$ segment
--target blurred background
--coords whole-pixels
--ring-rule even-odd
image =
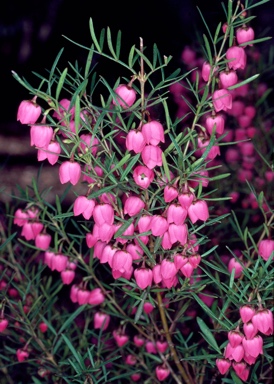
[[[41,164],[36,161],[36,150],[30,146],[29,133],[29,127],[22,125],[16,121],[17,111],[19,104],[22,100],[31,98],[28,91],[17,82],[10,73],[13,70],[33,84],[35,77],[32,72],[46,74],[45,70],[50,69],[60,49],[64,47],[61,63],[65,65],[59,69],[64,69],[68,61],[73,63],[77,60],[84,63],[86,58],[86,52],[64,38],[65,36],[76,42],[85,46],[90,46],[89,19],[93,19],[95,30],[99,33],[101,29],[109,26],[114,36],[121,30],[122,34],[122,46],[126,52],[134,44],[138,46],[140,36],[148,48],[156,43],[162,55],[173,56],[173,64],[176,68],[181,65],[180,58],[183,48],[197,40],[197,33],[207,33],[197,8],[201,11],[211,30],[214,31],[218,23],[225,19],[224,14],[220,0],[151,0],[126,3],[121,1],[91,1],[79,0],[71,6],[70,2],[63,0],[30,1],[24,2],[17,0],[5,0],[1,6],[0,23],[0,48],[1,66],[0,77],[2,94],[1,101],[0,130],[0,201],[8,201],[16,183],[23,187],[31,182]],[[254,9],[254,13],[257,17],[250,25],[255,29],[256,37],[273,36],[274,14],[274,1],[273,0]],[[47,174],[46,183],[61,189],[55,167],[44,164],[44,170]],[[274,44],[272,40],[264,44]],[[106,69],[112,72],[112,68]]]

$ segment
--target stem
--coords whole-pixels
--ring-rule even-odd
[[[173,359],[181,375],[185,382],[185,384],[194,384],[194,382],[191,377],[192,376],[188,376],[184,368],[181,363],[174,345],[170,334],[169,332],[169,328],[167,322],[166,314],[165,313],[161,295],[159,291],[158,290],[157,295],[158,306],[162,322],[163,328],[165,332],[165,336],[170,348]]]

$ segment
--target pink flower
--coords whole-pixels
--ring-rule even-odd
[[[244,381],[246,381],[248,378],[250,370],[247,365],[243,362],[232,362],[233,369],[234,369],[238,377]]]
[[[100,288],[96,288],[92,290],[91,289],[88,300],[88,304],[93,305],[98,305],[103,303],[105,299],[105,297],[101,289]]]
[[[217,115],[208,115],[205,121],[205,125],[207,130],[210,135],[213,133],[214,128],[215,126],[215,132],[218,134],[222,135],[224,131],[224,127],[225,121],[223,115],[219,114],[215,114]]]
[[[22,362],[26,360],[29,356],[29,352],[23,349],[17,349],[16,354],[18,362]]]
[[[242,341],[244,337],[240,332],[236,330],[233,330],[228,332],[228,338],[231,345],[234,348],[242,343]]]
[[[254,44],[248,44],[248,42],[254,40],[254,36],[255,36],[254,30],[250,27],[241,27],[236,30],[236,37],[238,44],[244,44],[245,42],[244,48],[247,44],[248,45],[252,46]]]
[[[143,290],[152,285],[152,281],[153,275],[152,270],[148,268],[136,268],[134,272],[134,276],[137,284],[139,287],[139,288]]]
[[[235,71],[236,70],[231,70],[227,71],[224,71],[220,72],[219,77],[222,88],[227,88],[236,84],[237,84],[238,80],[238,77]]]
[[[146,145],[144,149],[142,150],[141,155],[143,161],[146,166],[150,169],[152,169],[156,167],[157,166],[162,166],[162,150],[157,146],[150,145]]]
[[[79,136],[80,140],[81,140],[79,146],[79,152],[85,154],[89,152],[91,152],[94,157],[98,151],[99,144],[100,144],[98,139],[91,134],[83,134]]]
[[[261,309],[263,310],[258,310],[254,315],[251,320],[254,326],[257,327],[258,331],[259,331],[265,335],[272,335],[273,333],[273,316],[272,312],[268,309]]]
[[[209,217],[209,213],[208,208],[206,201],[202,200],[197,200],[193,202],[192,203],[188,209],[188,215],[190,219],[193,224],[198,220],[206,221]]]
[[[37,157],[38,161],[42,161],[46,159],[47,159],[50,164],[53,165],[58,161],[59,155],[61,152],[61,147],[59,143],[55,141],[52,141],[46,146],[42,148],[38,148],[37,155]]]
[[[106,223],[110,225],[112,225],[114,221],[114,211],[113,207],[109,204],[99,204],[95,206],[93,212],[93,216],[95,223],[99,226],[101,226]]]
[[[130,253],[126,251],[119,250],[114,254],[112,262],[112,274],[114,278],[115,279],[120,278],[124,273],[129,272],[132,266],[132,257]]]
[[[144,210],[145,205],[144,201],[140,198],[136,196],[131,196],[127,198],[124,204],[124,214],[128,214],[129,216],[133,216],[140,213],[143,208]]]
[[[31,100],[25,100],[20,103],[17,114],[17,121],[19,121],[23,124],[35,124],[41,114],[42,111],[40,106],[36,103],[37,96],[36,96]]]
[[[145,123],[142,127],[142,133],[145,140],[146,144],[150,144],[154,146],[158,145],[161,141],[163,143],[165,142],[164,133],[164,129],[162,125],[162,124],[155,120]]]
[[[254,308],[248,305],[244,305],[239,309],[240,315],[241,318],[244,323],[246,323],[250,321],[256,312]]]
[[[187,216],[187,209],[182,207],[181,205],[174,204],[170,204],[167,210],[167,221],[170,225],[170,223],[175,223],[176,225],[180,225],[184,223]]]
[[[164,199],[166,203],[173,201],[178,195],[178,191],[175,187],[166,185],[164,189]]]
[[[80,179],[81,175],[81,167],[79,163],[72,161],[64,161],[59,168],[59,177],[61,184],[63,184],[69,182],[73,185],[76,185]]]
[[[177,270],[176,266],[174,262],[170,260],[165,259],[161,261],[160,273],[161,275],[163,280],[172,279],[176,276],[177,272]]]
[[[241,47],[235,46],[231,46],[226,52],[226,56],[227,60],[229,60],[228,64],[229,68],[234,70],[241,69],[245,69],[246,65],[246,55],[245,50]]]
[[[232,96],[228,90],[226,89],[221,89],[215,91],[212,96],[213,105],[216,112],[218,112],[222,110],[226,111],[232,108]]]
[[[0,334],[2,331],[3,333],[6,328],[7,328],[8,324],[9,323],[7,319],[3,318],[1,319],[0,320]]]
[[[164,381],[170,374],[170,372],[168,368],[164,365],[159,365],[158,367],[157,365],[155,372],[156,372],[156,376],[159,381]]]
[[[40,148],[47,147],[50,143],[53,136],[53,131],[52,127],[48,126],[40,125],[32,125],[30,129],[30,136],[31,140],[30,144],[31,146],[35,146]]]
[[[36,247],[41,249],[46,250],[48,249],[52,238],[50,234],[44,233],[39,233],[35,238],[35,245]]]
[[[202,66],[202,77],[205,82],[207,82],[209,79],[211,70],[211,66],[209,62],[205,61]]]
[[[249,339],[243,338],[242,343],[243,346],[246,354],[250,355],[256,358],[260,355],[258,354],[263,354],[263,340],[261,336],[258,335],[251,339]]]
[[[142,132],[135,130],[130,130],[127,135],[126,138],[126,147],[128,151],[132,150],[136,153],[141,153],[144,148],[146,144],[146,142]]]
[[[242,274],[243,269],[243,265],[233,257],[233,258],[230,259],[228,266],[228,270],[231,274],[233,269],[235,270],[234,276],[235,278],[239,278]]]
[[[102,312],[96,312],[94,316],[94,329],[99,329],[106,330],[110,322],[110,315],[106,314]]]
[[[167,220],[163,217],[159,215],[154,215],[151,220],[150,227],[151,230],[153,235],[156,236],[162,236],[166,231],[168,228],[168,224]]]
[[[250,321],[243,324],[243,329],[246,339],[252,339],[257,335],[258,331],[257,326],[253,326],[255,325]]]
[[[141,187],[145,189],[147,189],[153,180],[154,178],[154,173],[152,170],[145,166],[140,165],[136,167],[133,172],[133,178],[136,184]]]
[[[74,280],[75,276],[75,271],[71,269],[66,269],[62,271],[61,272],[61,278],[64,285],[68,285]]]
[[[78,215],[82,214],[85,219],[88,220],[89,220],[92,215],[95,205],[95,200],[91,199],[89,199],[85,196],[78,196],[74,202],[73,209],[74,216],[78,216]]]
[[[118,346],[121,347],[127,343],[129,339],[130,338],[126,335],[116,330],[114,330],[113,333],[112,333],[115,340]]]
[[[244,349],[241,343],[235,347],[232,347],[230,343],[228,343],[225,349],[225,358],[231,360],[235,360],[236,362],[240,362],[244,356]]]
[[[187,242],[187,238],[188,232],[187,225],[184,223],[180,225],[177,225],[173,223],[171,223],[168,228],[168,232],[171,244],[173,244],[177,242],[178,241],[181,245],[185,245]]]
[[[221,358],[223,359],[216,359],[216,364],[219,371],[223,376],[229,369],[231,365],[231,362],[229,360],[225,359]]]
[[[266,261],[268,260],[274,251],[274,240],[266,239],[262,240],[261,240],[258,246],[258,254]]]
[[[116,105],[118,104],[119,105],[123,108],[128,108],[133,105],[136,99],[136,91],[131,87],[127,85],[121,84],[115,89],[115,94],[116,92],[117,96],[114,100],[113,98],[113,104]]]

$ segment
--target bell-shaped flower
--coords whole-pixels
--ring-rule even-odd
[[[81,175],[81,168],[80,164],[74,161],[64,161],[59,168],[59,177],[61,184],[63,184],[69,182],[73,185],[76,185],[80,179]]]
[[[162,151],[160,147],[151,145],[146,145],[142,151],[141,154],[142,159],[145,165],[150,169],[152,169],[156,167],[157,166],[162,166]]]
[[[146,142],[142,132],[140,131],[134,130],[130,130],[127,135],[126,138],[126,142],[125,142],[127,150],[131,151],[131,150],[135,152],[136,153],[141,153],[144,148],[146,144]]]
[[[36,96],[31,100],[23,100],[19,105],[17,113],[17,121],[20,121],[21,124],[35,124],[41,114],[42,110],[40,106],[36,103],[37,96]]]
[[[114,211],[113,207],[109,204],[99,204],[95,206],[93,212],[93,216],[95,223],[99,226],[103,225],[105,223],[112,225],[114,221]]]
[[[220,373],[223,375],[228,371],[231,365],[231,362],[228,360],[223,358],[219,359],[221,358],[217,359],[216,360],[216,365]]]
[[[82,195],[78,196],[74,202],[73,209],[74,216],[78,216],[78,215],[82,214],[85,219],[88,220],[89,220],[92,215],[95,206],[95,202],[96,203],[94,199],[89,199],[85,196],[80,196]]]
[[[151,220],[150,227],[151,230],[153,235],[156,236],[162,236],[167,229],[168,229],[169,225],[166,219],[160,215],[154,215]]]
[[[243,362],[232,362],[232,366],[236,373],[239,378],[244,381],[247,381],[250,371],[250,368]]]
[[[214,129],[217,134],[222,135],[224,131],[225,121],[225,120],[222,114],[217,114],[213,115],[210,115],[206,117],[205,124],[207,130],[210,135],[212,135]]]
[[[239,362],[243,359],[244,355],[245,352],[243,347],[242,344],[237,345],[236,347],[232,347],[230,343],[228,343],[225,349],[225,358],[231,360],[236,360],[234,361]]]
[[[56,141],[52,141],[48,144],[49,145],[42,148],[38,148],[37,155],[37,157],[38,161],[42,161],[46,159],[47,159],[50,164],[53,165],[58,161],[59,155],[61,152],[61,148],[60,144]]]
[[[114,98],[113,99],[113,104],[116,105],[120,105],[123,109],[128,108],[133,105],[136,99],[136,92],[133,88],[128,85],[122,84],[120,84],[115,90],[115,92],[117,96]]]
[[[153,274],[151,269],[147,268],[136,268],[134,272],[134,276],[137,284],[139,288],[143,290],[152,285]]]
[[[257,326],[256,326],[250,321],[243,324],[243,329],[246,339],[252,339],[257,335],[258,331]]]
[[[132,257],[130,253],[126,251],[119,250],[114,254],[112,262],[112,274],[114,278],[115,279],[116,279],[120,278],[123,274],[131,269],[132,265]]]
[[[185,245],[187,242],[188,231],[187,226],[186,224],[177,225],[173,223],[169,225],[168,230],[169,235],[171,243],[173,244],[177,242],[178,242],[182,245]]]
[[[124,214],[127,214],[132,217],[133,216],[140,213],[143,208],[144,210],[145,205],[144,201],[140,198],[137,196],[130,196],[125,200],[124,207]]]
[[[180,225],[184,223],[187,216],[187,209],[182,207],[181,205],[175,204],[170,204],[167,210],[167,221],[169,224],[174,223],[177,225]]]
[[[253,339],[248,339],[244,337],[242,341],[242,344],[246,354],[248,354],[256,358],[260,355],[258,354],[263,354],[263,340],[261,336],[260,335],[256,335]]]
[[[228,332],[228,338],[230,343],[233,348],[241,344],[244,337],[244,335],[236,329],[237,330],[232,330]]]
[[[89,297],[88,300],[88,304],[93,305],[98,305],[102,304],[105,300],[105,297],[101,289],[99,288],[94,288],[94,289],[90,291]]]
[[[150,122],[143,124],[142,129],[142,133],[145,140],[146,144],[150,144],[154,146],[157,146],[160,142],[164,143],[165,142],[164,131],[162,124],[155,120],[150,121]]]
[[[245,306],[240,307],[239,311],[241,319],[245,323],[249,322],[255,314],[256,312],[256,310],[252,307],[248,305],[243,305]]]
[[[161,245],[164,250],[166,250],[171,249],[173,244],[172,243],[170,239],[170,236],[168,230],[163,234],[161,241]]]
[[[52,139],[53,135],[53,131],[52,127],[43,125],[32,125],[30,129],[30,144],[31,146],[35,146],[40,148],[47,147],[50,143]]]
[[[170,374],[170,370],[164,365],[160,365],[158,366],[157,366],[155,370],[156,376],[159,381],[164,381]]]
[[[46,233],[39,233],[35,238],[35,246],[38,248],[45,250],[47,250],[49,247],[52,237],[50,234]]]
[[[174,200],[178,196],[178,192],[177,188],[176,188],[172,186],[166,185],[164,189],[164,199],[166,203],[168,203]]]
[[[129,336],[123,333],[116,330],[113,331],[113,336],[117,344],[117,346],[121,347],[127,343],[129,339]]]
[[[136,184],[141,187],[145,189],[147,189],[153,180],[154,178],[154,174],[153,170],[148,168],[148,167],[140,165],[139,165],[134,169],[133,174],[133,178]]]
[[[247,57],[244,48],[237,46],[233,46],[229,48],[228,48],[226,52],[226,59],[229,60],[228,64],[229,68],[234,70],[241,69],[245,69],[246,65],[246,61]]]
[[[258,247],[258,253],[266,262],[270,257],[272,254],[273,256],[274,248],[274,240],[268,239],[264,239],[260,241]]]
[[[227,88],[236,84],[237,84],[238,80],[238,78],[237,74],[235,70],[230,70],[226,71],[223,71],[219,73],[220,84],[222,88]]]
[[[143,257],[142,256],[144,253],[143,249],[138,245],[136,244],[131,243],[126,246],[126,251],[130,253],[132,257],[133,260],[139,260]]]
[[[274,323],[273,314],[269,309],[261,309],[263,310],[258,310],[254,315],[251,320],[254,326],[256,326],[259,331],[265,335],[272,335],[273,333],[273,327]]]
[[[170,279],[172,279],[177,274],[177,270],[176,266],[173,261],[165,259],[163,259],[160,265],[160,273],[162,277],[163,280]]]
[[[106,330],[110,322],[110,315],[106,314],[102,312],[96,312],[94,315],[94,320],[93,325],[94,323],[94,329],[99,329]]]
[[[255,33],[254,32],[253,28],[246,26],[242,27],[241,27],[236,30],[236,39],[239,45],[246,44],[242,47],[244,47],[247,45],[253,46],[252,45],[254,44],[249,44],[250,41],[254,40]]]
[[[202,200],[197,200],[193,202],[192,203],[188,209],[188,215],[190,219],[193,224],[198,220],[206,221],[209,217],[209,213],[208,208],[206,201]]]
[[[79,137],[81,141],[80,140],[79,149],[79,153],[85,154],[91,152],[94,157],[97,154],[99,146],[99,140],[93,135],[89,133],[87,134],[81,134]]]
[[[224,89],[215,90],[212,96],[213,105],[216,112],[218,112],[222,110],[226,111],[232,108],[232,96],[230,92],[226,89],[222,88]]]

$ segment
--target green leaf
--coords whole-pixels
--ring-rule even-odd
[[[70,327],[70,325],[79,314],[83,312],[86,308],[86,305],[80,305],[82,306],[78,307],[76,311],[72,313],[69,317],[62,325],[59,331],[57,332],[60,334],[65,330]]]
[[[83,359],[79,352],[76,350],[67,336],[63,334],[61,334],[62,337],[70,350],[78,363],[82,371],[85,369],[85,364]],[[72,363],[71,361],[70,363]]]
[[[133,166],[136,164],[140,156],[140,154],[135,154],[137,155],[133,156],[128,164],[128,165],[122,174],[121,173],[120,181],[123,181],[126,177],[130,171],[132,171]]]
[[[260,76],[260,74],[257,74],[250,77],[251,78],[246,79],[243,81],[227,88],[229,90],[235,89],[244,85],[254,80]]]
[[[220,353],[222,353],[211,331],[206,324],[201,318],[197,316],[197,322],[202,332],[205,339],[212,348],[216,351]]]
[[[6,246],[11,242],[13,238],[17,236],[17,232],[15,232],[5,240],[0,246],[0,250],[5,249]]]
[[[102,50],[100,45],[96,37],[93,24],[92,18],[90,18],[89,22],[89,26],[92,39],[92,42],[93,40],[95,46],[99,53],[102,53]]]
[[[133,66],[133,59],[135,51],[135,45],[133,45],[130,50],[128,60],[128,64],[131,69]]]
[[[162,152],[162,160],[163,166],[165,173],[166,176],[169,182],[171,181],[169,168],[166,159],[164,152]]]
[[[65,81],[66,75],[67,77],[68,68],[64,68],[66,69],[63,71],[58,83],[56,91],[56,97],[55,95],[56,100],[58,100]]]
[[[91,48],[90,48],[86,63],[84,75],[85,79],[86,78],[89,76],[89,72],[92,61],[94,50],[94,45],[92,44]]]
[[[77,135],[78,135],[80,123],[80,100],[79,95],[76,96],[75,105],[75,115],[74,119],[75,123],[75,131]]]
[[[117,60],[118,60],[118,58],[115,52],[113,47],[111,35],[111,31],[109,27],[107,29],[107,41],[108,47],[113,57]]]
[[[211,65],[212,65],[213,62],[212,55],[210,47],[209,42],[206,35],[204,33],[203,35],[204,40],[205,44],[206,50],[208,56],[208,60]]]

